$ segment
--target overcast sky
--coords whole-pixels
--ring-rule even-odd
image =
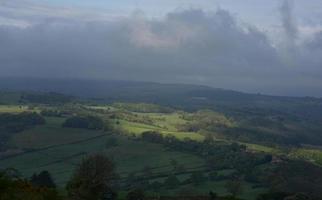
[[[103,0],[0,0],[0,76],[39,77],[134,80],[173,83],[186,83],[207,85],[215,87],[251,92],[281,95],[310,96],[322,97],[322,0],[272,0],[268,1],[260,0],[119,0],[115,1]]]

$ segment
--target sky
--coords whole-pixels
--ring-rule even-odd
[[[188,83],[249,92],[279,95],[322,97],[322,0],[272,0],[268,1],[256,0],[120,0],[116,1],[100,0],[0,0],[0,77],[82,78],[86,79],[151,81],[165,83]]]

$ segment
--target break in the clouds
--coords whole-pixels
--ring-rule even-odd
[[[137,10],[128,15],[119,15],[112,13],[93,12],[82,8],[72,9],[68,8],[34,4],[29,1],[22,1],[11,0],[0,3],[0,76],[49,77],[82,78],[91,79],[113,79],[202,84],[217,87],[256,92],[284,95],[307,95],[322,96],[322,31],[316,30],[303,39],[298,37],[300,29],[293,8],[296,2],[286,1],[276,5],[276,18],[280,20],[280,38],[275,40],[268,36],[266,32],[254,25],[242,20],[224,8],[218,8],[214,10],[206,10],[202,8],[179,9],[168,13],[163,17],[154,18],[146,15],[144,11]],[[57,12],[49,12],[59,8]]]

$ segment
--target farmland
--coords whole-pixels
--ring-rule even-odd
[[[126,130],[121,133],[116,133],[103,131],[79,129],[67,128],[62,127],[64,117],[45,117],[46,124],[42,125],[17,133],[10,139],[9,144],[12,149],[19,149],[20,152],[0,159],[0,168],[6,168],[13,167],[19,171],[24,177],[29,177],[33,174],[46,170],[52,174],[57,185],[62,188],[69,179],[78,163],[87,155],[100,152],[105,154],[114,160],[117,167],[117,171],[123,181],[132,173],[139,175],[144,173],[144,169],[149,168],[154,176],[150,181],[163,181],[173,169],[170,161],[174,161],[188,172],[177,176],[183,181],[187,179],[192,171],[202,171],[206,169],[206,161],[197,155],[173,150],[165,147],[161,144],[157,144],[139,140],[132,138],[133,134],[137,136],[146,131],[159,131],[164,135],[172,135],[182,140],[188,138],[193,140],[202,141],[204,137],[196,132],[181,132],[176,130],[176,125],[186,123],[178,113],[132,113],[152,120],[153,124],[151,125],[119,119],[111,120],[118,129]],[[211,189],[221,195],[225,195],[225,181],[221,180],[213,182],[206,182],[192,190],[196,193],[207,194]],[[251,183],[246,183],[244,195],[254,197],[264,189],[251,189]],[[161,189],[159,192],[172,195],[191,187],[187,184],[166,192],[167,189]],[[19,112],[26,111],[23,107],[1,106],[2,112]],[[115,144],[111,146],[107,145],[109,140],[113,140]],[[115,111],[118,108],[111,108]]]
[[[13,167],[19,171],[23,177],[30,177],[35,173],[47,171],[51,174],[55,182],[62,191],[80,162],[89,155],[100,153],[108,156],[115,164],[121,185],[124,190],[128,189],[129,184],[147,188],[149,194],[175,195],[185,193],[204,195],[211,191],[215,192],[220,196],[228,195],[226,185],[233,178],[244,172],[232,168],[230,162],[238,164],[238,159],[247,159],[241,162],[250,162],[247,157],[243,158],[243,149],[238,150],[242,154],[231,160],[227,155],[231,154],[230,148],[235,149],[237,144],[252,154],[258,154],[259,158],[268,154],[275,156],[285,156],[291,159],[305,160],[320,166],[322,151],[315,147],[298,147],[286,148],[282,145],[265,145],[258,143],[251,143],[232,139],[223,135],[225,129],[234,128],[239,125],[234,119],[220,113],[209,110],[202,110],[195,112],[189,112],[144,104],[112,104],[90,105],[82,103],[64,105],[65,113],[56,105],[35,105],[31,107],[27,105],[0,105],[0,113],[10,113],[14,114],[28,112],[35,112],[44,115],[45,124],[35,126],[13,134],[8,141],[6,147],[8,151],[0,158],[0,168],[4,169]],[[100,117],[105,124],[104,130],[63,127],[64,122],[71,116],[88,115]],[[243,189],[239,196],[246,199],[254,199],[260,194],[267,192],[269,187],[259,184],[251,178],[243,178],[241,185]],[[201,152],[188,150],[185,146],[203,144],[208,140],[212,142],[218,154],[224,153],[224,158],[214,153],[214,158],[218,160],[214,167],[209,168],[212,157],[206,156]],[[171,175],[176,176],[180,184],[170,188],[165,185]],[[165,140],[155,141],[145,137],[147,133],[159,134]],[[271,166],[265,162],[256,166],[253,170],[260,171]],[[201,182],[196,185],[191,178],[194,174],[199,174]],[[166,138],[175,138],[175,146],[166,143]],[[260,176],[246,173],[246,177]],[[152,185],[159,185],[156,190]],[[183,148],[176,147],[184,144]]]

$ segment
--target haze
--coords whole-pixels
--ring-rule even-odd
[[[178,0],[104,1],[100,0],[84,1],[70,0],[66,1],[48,0],[0,0],[0,77],[9,77],[75,78],[101,80],[121,80],[150,81],[166,83],[184,83],[206,85],[214,87],[257,93],[298,96],[322,96],[322,3],[317,0],[278,1],[234,0],[204,0],[200,1]]]

